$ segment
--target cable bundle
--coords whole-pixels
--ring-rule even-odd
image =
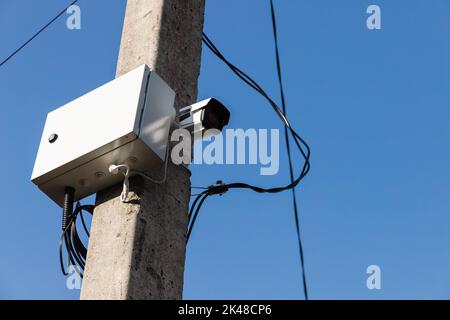
[[[95,206],[91,205],[82,205],[78,202],[74,211],[72,213],[73,201],[71,202],[73,198],[73,193],[69,190],[66,189],[66,193],[63,216],[63,232],[61,236],[59,246],[60,264],[62,272],[65,276],[69,275],[68,267],[73,266],[78,274],[82,277],[85,266],[87,254],[87,249],[80,237],[77,228],[77,222],[79,216],[84,230],[84,231],[88,237],[90,236],[83,214],[84,211],[92,215],[94,211]],[[65,268],[63,253],[63,248],[64,246],[67,256],[67,263]]]

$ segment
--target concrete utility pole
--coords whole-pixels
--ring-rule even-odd
[[[123,204],[120,200],[121,184],[101,192],[97,196],[92,225],[84,279],[80,299],[182,299],[188,205],[190,200],[190,171],[183,167],[169,164],[166,183],[161,186],[138,177],[131,179],[130,187],[132,203]],[[145,63],[167,82],[177,94],[176,101],[176,109],[195,102],[197,95],[197,82],[200,70],[201,50],[201,42],[204,14],[204,0],[128,0],[116,76],[120,76]],[[160,176],[162,172],[156,172],[154,176]]]

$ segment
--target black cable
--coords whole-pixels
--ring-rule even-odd
[[[228,61],[225,57],[204,32],[202,39],[205,45],[221,60],[242,80],[267,100],[272,108],[280,118],[291,135],[304,160],[301,172],[297,178],[285,186],[270,188],[264,188],[251,185],[244,183],[233,183],[227,184],[219,183],[209,187],[204,191],[199,194],[192,204],[189,215],[188,224],[188,234],[187,241],[189,241],[190,236],[200,209],[207,197],[218,194],[222,195],[232,189],[249,189],[259,193],[278,193],[295,188],[310,170],[310,147],[302,137],[295,131],[282,111],[274,101],[259,85],[259,84],[248,75]],[[198,200],[202,198],[200,202]]]
[[[78,202],[75,209],[71,215],[62,233],[59,244],[60,266],[63,274],[67,277],[68,273],[67,268],[71,265],[74,267],[76,272],[82,277],[85,266],[87,254],[87,249],[80,237],[77,228],[77,224],[78,216],[80,216],[83,228],[86,233],[87,237],[89,237],[89,232],[83,216],[83,211],[89,212],[92,216],[95,206],[91,205],[82,205]],[[66,209],[66,205],[73,206],[73,203],[65,202],[64,208],[64,212],[71,211]],[[64,263],[63,248],[65,249],[67,257],[67,264]]]
[[[189,220],[187,235],[187,242],[188,242],[197,218],[201,207],[202,205],[209,195],[209,191],[204,191],[203,193],[198,196],[197,197],[194,202],[193,206],[192,206],[188,216],[188,222]],[[194,209],[198,200],[200,200],[199,204],[195,212],[196,213],[193,213],[193,209]]]
[[[273,0],[270,0],[271,15],[272,21],[272,27],[273,31],[275,48],[277,71],[278,78],[282,105],[282,110],[285,116],[287,112],[285,97],[280,58],[278,40],[277,24],[275,8],[274,5]],[[308,300],[308,293],[305,268],[303,246],[301,237],[298,207],[297,202],[296,193],[295,187],[290,191],[292,191],[292,195],[294,214],[297,238],[298,244],[302,275],[303,290],[304,292],[305,300]],[[294,175],[290,143],[287,127],[284,127],[284,132],[285,140],[289,163],[289,168],[291,183],[295,182],[294,181]]]
[[[17,54],[32,41],[44,31],[60,17],[66,12],[69,7],[77,3],[78,1],[79,0],[75,0],[70,4],[65,7],[62,11],[51,20],[43,27],[33,35],[25,42],[5,59],[0,63],[0,67],[1,67],[5,64]]]

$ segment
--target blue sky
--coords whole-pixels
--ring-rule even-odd
[[[308,282],[311,299],[450,299],[450,214],[450,108],[450,3],[444,0],[424,1],[277,0],[279,31],[290,122],[303,134],[312,147],[312,171],[298,189]],[[77,299],[80,292],[67,290],[57,262],[61,210],[29,181],[46,115],[50,111],[113,79],[126,1],[80,0],[82,12],[82,30],[68,31],[63,17],[0,70],[0,125],[3,147],[0,163],[3,173],[0,189],[3,199],[0,203],[0,299]],[[208,199],[189,244],[186,264],[184,297],[188,299],[238,298],[303,299],[290,194],[262,195],[244,191],[233,191],[222,197]],[[249,73],[278,100],[268,0],[228,0],[207,2],[205,31],[230,59]],[[225,102],[232,112],[231,128],[281,128],[279,121],[263,100],[245,86],[205,49],[199,86],[199,99],[214,96]],[[36,1],[4,0],[0,4],[0,59],[5,57],[64,6],[66,1],[44,0]],[[229,182],[243,181],[266,186],[283,185],[288,179],[288,166],[282,149],[280,174],[272,177],[260,176],[258,166],[191,166],[193,185],[209,185],[219,179]],[[382,8],[382,30],[370,31],[366,28],[366,7],[375,3]],[[366,289],[366,268],[374,263],[382,269],[382,290]]]

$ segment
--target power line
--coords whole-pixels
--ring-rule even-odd
[[[0,63],[0,68],[16,55],[23,49],[38,36],[44,31],[60,17],[67,11],[67,9],[78,2],[78,0],[75,0],[70,4],[65,7],[62,11],[51,20],[43,27],[33,35],[25,42],[13,52],[5,59]]]
[[[271,15],[272,21],[274,39],[275,47],[277,70],[282,106],[282,112],[286,115],[287,111],[285,97],[280,58],[278,40],[277,23],[275,10],[273,0],[270,0]],[[295,222],[298,244],[302,275],[303,290],[304,292],[305,300],[308,300],[308,293],[305,268],[303,246],[301,237],[298,207],[297,203],[296,192],[295,188],[292,189],[293,205]],[[290,143],[287,127],[284,127],[284,133],[289,163],[289,168],[291,183],[295,182],[294,181],[294,175]]]

